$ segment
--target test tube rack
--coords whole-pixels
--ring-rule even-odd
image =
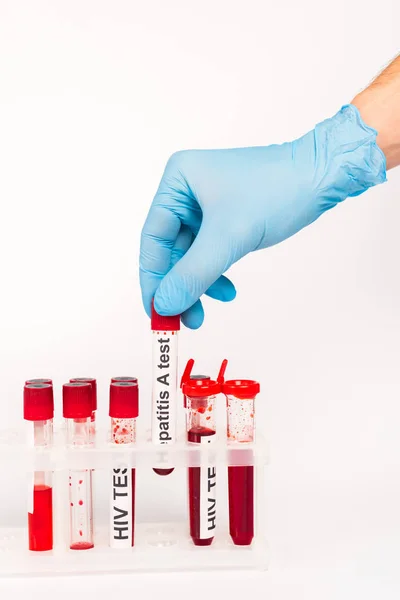
[[[66,575],[70,574],[117,573],[225,569],[266,569],[268,564],[268,548],[265,535],[266,508],[265,497],[265,468],[268,462],[267,444],[260,431],[254,444],[227,444],[226,437],[218,434],[216,442],[211,445],[188,444],[183,436],[174,445],[156,446],[151,443],[148,431],[139,436],[134,447],[110,445],[106,431],[98,428],[94,448],[66,448],[63,427],[55,428],[54,446],[48,449],[31,448],[26,445],[25,430],[0,432],[0,473],[3,481],[8,481],[12,490],[14,481],[28,478],[33,471],[53,471],[54,492],[53,501],[54,535],[54,549],[47,552],[28,551],[27,514],[23,511],[16,527],[0,527],[0,576]],[[108,546],[108,521],[98,522],[95,515],[95,547],[86,551],[73,551],[68,548],[68,470],[93,469],[95,479],[98,471],[110,472],[121,462],[136,470],[139,486],[141,472],[172,467],[185,473],[185,483],[187,468],[208,465],[216,466],[218,476],[226,474],[228,466],[254,466],[255,480],[254,510],[255,514],[255,536],[251,546],[234,546],[227,527],[218,526],[213,544],[208,547],[194,547],[189,535],[189,523],[187,513],[176,522],[143,522],[138,511],[136,517],[134,548],[118,550]],[[218,485],[217,505],[219,514],[229,511],[226,486]],[[160,490],[160,506],[159,515],[163,515],[162,504],[164,500]],[[159,477],[161,489],[163,477]],[[25,487],[28,494],[28,482]]]

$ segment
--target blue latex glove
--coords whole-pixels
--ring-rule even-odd
[[[358,111],[353,105],[347,105],[331,119],[323,121],[310,132],[292,143],[241,149],[178,152],[170,158],[142,231],[140,259],[140,278],[145,311],[150,314],[151,299],[155,297],[155,309],[162,315],[182,314],[182,322],[191,329],[202,325],[204,314],[200,298],[204,294],[222,301],[230,301],[237,295],[234,286],[223,274],[235,262],[250,252],[268,247],[283,241],[314,221],[323,213],[348,197],[358,195],[370,187],[386,180],[386,160],[376,143],[377,132],[364,124]]]

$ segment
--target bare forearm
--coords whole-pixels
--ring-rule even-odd
[[[384,153],[386,157],[387,165],[387,170],[400,165],[400,56],[398,56],[377,78],[371,85],[362,92],[356,96],[352,102],[358,109],[365,123],[377,130],[378,134],[377,139],[377,143]]]

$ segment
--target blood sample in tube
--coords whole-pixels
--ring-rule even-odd
[[[152,332],[152,442],[157,445],[167,445],[175,443],[176,437],[177,398],[178,392],[177,378],[178,358],[178,333],[180,329],[180,316],[167,317],[159,315],[152,304],[151,326]],[[172,468],[153,468],[158,475],[169,475],[174,469]]]
[[[204,444],[212,444],[215,440],[216,429],[215,408],[216,395],[220,393],[227,361],[223,361],[218,377],[216,381],[206,377],[193,379],[190,375],[194,360],[190,359],[182,376],[181,387],[187,403],[187,439],[189,443]],[[206,463],[198,467],[188,467],[190,536],[196,546],[210,546],[214,538],[217,518],[216,495],[217,474],[215,465]]]
[[[45,551],[52,550],[53,544],[52,473],[45,471],[34,471],[32,480],[29,485],[28,522],[28,530],[29,550],[36,551]],[[46,448],[51,447],[53,440],[53,422],[54,410],[53,389],[50,384],[42,383],[25,384],[24,391],[24,419],[29,422],[29,441],[36,447]]]
[[[235,545],[250,545],[254,536],[254,469],[253,464],[238,466],[228,466],[229,513],[230,535]],[[228,445],[253,443],[255,437],[255,398],[260,390],[260,383],[250,380],[232,380],[224,382],[222,390],[226,396],[227,404],[227,429]]]
[[[122,463],[114,467],[111,476],[110,521],[110,531],[109,540],[111,548],[126,548],[134,545],[135,511],[135,469],[126,464]],[[111,382],[110,389],[110,400],[109,415],[111,419],[111,443],[119,445],[132,446],[136,441],[136,419],[138,415],[138,387],[137,383],[126,381]]]
[[[93,502],[92,479],[92,470],[86,469],[69,471],[69,503],[70,525],[70,537],[69,546],[71,550],[84,550],[93,548],[94,544],[93,527]],[[66,421],[67,445],[72,448],[89,448],[93,445],[92,424],[91,418],[92,414],[92,389],[90,383],[80,382],[71,382],[63,385],[63,415]]]

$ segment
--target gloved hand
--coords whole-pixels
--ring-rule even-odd
[[[182,322],[191,329],[202,325],[204,314],[200,298],[204,294],[222,301],[230,301],[237,295],[234,286],[223,274],[231,265],[249,252],[269,247],[286,239],[314,221],[323,213],[348,197],[358,195],[370,187],[386,180],[386,160],[376,143],[377,132],[364,124],[358,111],[353,105],[347,105],[333,117],[320,123],[310,132],[294,142],[264,147],[222,150],[178,152],[170,158],[142,231],[140,258],[140,277],[144,307],[149,316],[153,296],[156,311],[163,315],[182,314]]]

